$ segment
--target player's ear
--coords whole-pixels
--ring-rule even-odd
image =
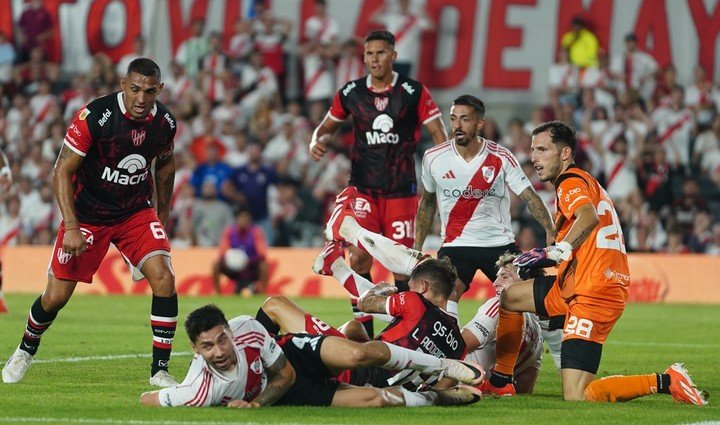
[[[480,133],[482,128],[484,125],[485,121],[483,118],[479,118],[476,128],[476,133],[478,134]]]

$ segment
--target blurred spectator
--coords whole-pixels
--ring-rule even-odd
[[[699,169],[704,176],[710,177],[720,169],[720,114],[716,114],[709,129],[698,135],[693,146],[692,161],[693,169]]]
[[[365,73],[365,65],[362,59],[362,55],[358,41],[352,38],[347,40],[338,47],[338,52],[336,55],[337,62],[335,68],[335,90],[339,90],[346,82],[361,78]]]
[[[604,185],[611,199],[616,202],[625,198],[638,189],[634,163],[628,154],[628,143],[623,134],[619,134],[610,146],[608,150],[600,148],[603,164]]]
[[[656,211],[648,210],[640,220],[631,227],[628,236],[627,247],[634,252],[659,252],[664,249],[668,241],[668,235],[665,231]]]
[[[16,53],[13,44],[8,40],[6,34],[0,31],[0,85],[8,83],[12,77],[12,73],[13,65],[16,59]]]
[[[673,198],[671,178],[671,169],[670,165],[667,161],[665,150],[661,147],[654,145],[649,145],[642,153],[639,160],[639,166],[637,167],[638,177],[638,184],[645,198],[649,203],[652,209],[660,212],[664,215],[668,213],[669,207],[672,203]]]
[[[218,103],[224,99],[230,84],[230,63],[229,58],[224,54],[222,34],[214,31],[210,36],[209,47],[209,52],[201,58],[201,63],[198,76],[201,93],[214,104]]]
[[[205,247],[217,246],[220,242],[221,235],[224,228],[232,222],[233,218],[232,210],[228,204],[218,198],[218,193],[215,182],[211,180],[205,180],[201,186],[200,197],[195,199],[192,209],[192,213],[191,218],[197,245]]]
[[[674,90],[680,86],[677,81],[677,73],[674,64],[668,64],[662,69],[658,83],[653,94],[651,101],[652,108],[666,107],[672,104],[672,94]]]
[[[16,88],[23,92],[31,95],[37,91],[37,86],[41,80],[53,84],[58,80],[60,75],[59,68],[56,64],[51,63],[47,61],[44,51],[41,47],[34,47],[30,53],[29,60],[15,67],[14,74],[14,81]]]
[[[252,140],[246,147],[247,163],[233,171],[224,187],[223,194],[237,205],[246,204],[252,216],[253,221],[263,229],[268,242],[271,246],[274,240],[269,214],[268,203],[268,194],[270,187],[276,184],[277,180],[275,170],[262,162],[262,145]]]
[[[257,108],[258,104],[261,100],[270,100],[278,94],[278,84],[275,75],[271,69],[264,65],[262,52],[254,51],[250,55],[248,66],[244,66],[239,82],[241,103],[245,116],[252,116]]]
[[[0,218],[0,247],[9,246],[15,246],[18,242],[18,237],[22,232],[22,226],[20,216],[20,199],[16,196],[9,196],[5,202],[1,211]]]
[[[254,49],[254,44],[252,28],[252,22],[250,21],[241,19],[237,21],[234,29],[234,33],[230,39],[228,47],[228,55],[233,62],[232,69],[234,74],[239,74],[250,53]]]
[[[30,59],[30,53],[34,48],[38,47],[47,54],[45,42],[52,37],[53,27],[52,17],[43,4],[43,0],[30,0],[26,1],[27,7],[21,14],[17,23],[18,55],[19,63],[24,63]]]
[[[314,40],[309,40],[300,47],[299,51],[303,64],[303,73],[304,77],[303,86],[303,96],[308,102],[317,101],[321,101],[329,105],[330,100],[334,93],[334,88],[333,75],[331,71],[331,62],[334,52],[332,46],[326,45]]]
[[[273,246],[285,247],[296,246],[295,241],[302,238],[302,224],[298,222],[298,218],[301,212],[303,207],[297,193],[297,187],[298,183],[286,178],[278,179],[276,195],[270,202],[270,214],[273,226],[275,230],[275,240]]]
[[[146,46],[145,38],[141,35],[139,35],[134,38],[133,43],[133,51],[121,57],[116,66],[116,71],[118,75],[122,77],[126,75],[129,64],[134,60],[141,57],[147,57]]]
[[[400,74],[414,78],[416,73],[414,68],[419,58],[419,50],[422,33],[426,31],[431,31],[435,28],[433,23],[422,8],[413,11],[410,7],[410,0],[397,0],[397,8],[390,7],[390,1],[386,0],[382,7],[372,15],[371,20],[382,25],[395,36],[395,50],[397,54],[397,59],[393,66],[394,70]]]
[[[567,97],[571,97],[577,95],[579,73],[578,68],[573,64],[569,62],[569,53],[565,48],[561,48],[558,52],[558,57],[557,61],[551,65],[548,74],[548,82],[550,99],[551,103],[558,102],[560,98]]]
[[[561,39],[561,46],[569,52],[569,60],[571,64],[580,68],[594,67],[598,67],[598,61],[599,41],[593,32],[589,30],[584,19],[579,16],[574,16],[571,22],[571,30],[564,34]]]
[[[233,292],[237,294],[247,288],[248,293],[265,293],[268,279],[267,246],[262,228],[253,224],[252,217],[248,209],[240,208],[236,214],[234,223],[224,228],[219,246],[219,259],[212,265],[212,275],[214,287],[217,293],[221,294],[220,276],[225,275],[234,283]],[[241,250],[246,258],[244,266],[240,260],[237,265],[235,261],[228,261],[228,250]]]
[[[697,180],[693,178],[686,178],[682,185],[682,195],[672,203],[672,214],[673,222],[684,237],[691,233],[697,215],[702,212],[707,212],[707,205],[700,193],[700,187]]]
[[[221,145],[214,136],[205,136],[201,139],[205,142],[192,146],[203,152],[204,161],[198,161],[198,165],[195,169],[190,180],[191,185],[194,187],[196,196],[202,196],[202,188],[208,182],[213,184],[216,189],[216,195],[219,195],[223,186],[232,173],[232,168],[221,160]]]
[[[682,254],[691,252],[689,248],[683,243],[684,239],[684,235],[682,230],[676,227],[672,226],[667,230],[667,246],[661,251],[667,253]]]
[[[285,56],[283,47],[289,36],[292,25],[290,21],[275,17],[270,10],[266,8],[264,2],[256,2],[256,18],[253,23],[253,28],[256,51],[260,53],[262,59],[261,63],[268,67],[272,72],[280,85],[284,85],[285,75]]]
[[[642,51],[638,50],[637,42],[637,38],[635,34],[628,34],[625,38],[625,43],[626,51],[613,57],[610,64],[610,69],[613,74],[613,77],[623,81],[625,91],[633,91],[637,93],[644,99],[650,99],[655,87],[655,77],[658,70],[658,64],[652,56]]]
[[[656,109],[651,116],[657,129],[657,142],[664,147],[667,153],[668,160],[673,167],[679,167],[688,168],[690,164],[690,139],[694,126],[694,114],[684,104],[684,93],[682,88],[678,86],[673,89],[671,96],[671,101],[669,105]]]
[[[713,238],[708,245],[705,252],[708,254],[716,255],[720,255],[720,223],[716,223],[712,228]]]
[[[205,24],[204,18],[195,18],[191,25],[191,33],[190,37],[180,44],[175,55],[175,61],[179,64],[184,67],[186,75],[194,79],[197,75],[199,71],[199,65],[202,58],[209,52],[210,48],[207,38],[203,35]]]
[[[518,245],[518,249],[522,252],[527,252],[539,246],[538,245],[537,240],[535,232],[532,227],[528,226],[523,226],[517,234],[516,240]]]
[[[706,211],[701,211],[696,214],[693,225],[692,231],[687,240],[687,246],[692,252],[699,253],[704,253],[713,240],[713,234],[710,228],[711,224],[711,217]]]

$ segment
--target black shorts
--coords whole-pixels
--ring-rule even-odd
[[[561,351],[561,369],[576,369],[591,373],[596,374],[599,366],[602,350],[602,345],[596,342],[578,339],[562,340]],[[548,314],[544,302],[545,298],[555,282],[556,276],[541,276],[535,278],[533,282],[533,294],[536,313],[540,316],[548,317]],[[550,330],[559,329],[564,328],[564,316],[554,316],[550,318]]]
[[[304,334],[284,335],[279,342],[286,357],[295,370],[296,376],[295,382],[290,388],[274,405],[304,406],[330,406],[339,383],[332,380],[333,376],[321,359],[320,350],[326,336]]]
[[[506,252],[519,254],[520,252],[516,244],[512,243],[504,246],[494,247],[443,247],[438,251],[437,258],[448,257],[457,270],[459,279],[464,283],[467,289],[472,281],[477,270],[481,270],[490,281],[494,281],[497,276],[497,269],[495,264],[500,256]]]
[[[348,383],[357,386],[366,386],[368,385],[379,388],[385,388],[389,386],[388,381],[397,371],[392,371],[378,367],[361,367],[350,370],[350,379]]]

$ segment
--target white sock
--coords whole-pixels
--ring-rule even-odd
[[[384,343],[390,350],[390,358],[388,362],[381,367],[392,370],[399,370],[410,369],[426,373],[435,374],[442,366],[442,360],[437,357],[417,351],[410,350],[405,348],[388,343]]]
[[[459,317],[458,304],[457,302],[448,300],[447,303],[446,308],[446,312],[453,317],[459,322]]]
[[[354,218],[348,218],[343,221],[340,230],[340,234],[347,241],[356,246],[362,246],[372,257],[378,261],[391,272],[404,275],[410,275],[416,265],[423,255],[421,252],[406,247],[382,235],[370,231],[361,227]]]
[[[354,297],[359,297],[366,292],[374,287],[373,283],[356,273],[349,267],[345,261],[340,258],[331,265],[331,269],[336,280]]]
[[[432,391],[421,392],[413,392],[406,389],[400,386],[405,402],[405,406],[410,407],[416,407],[429,406],[434,404],[437,397],[436,393]]]

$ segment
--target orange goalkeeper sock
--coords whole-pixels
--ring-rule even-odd
[[[587,401],[600,402],[620,402],[630,400],[647,395],[657,393],[657,374],[649,374],[647,375],[621,376],[610,376],[592,381],[585,389],[585,397]]]
[[[504,375],[512,376],[519,352],[521,347],[524,322],[524,317],[522,313],[518,313],[505,310],[501,308],[499,311],[499,319],[497,327],[496,344],[496,362],[495,371]]]

